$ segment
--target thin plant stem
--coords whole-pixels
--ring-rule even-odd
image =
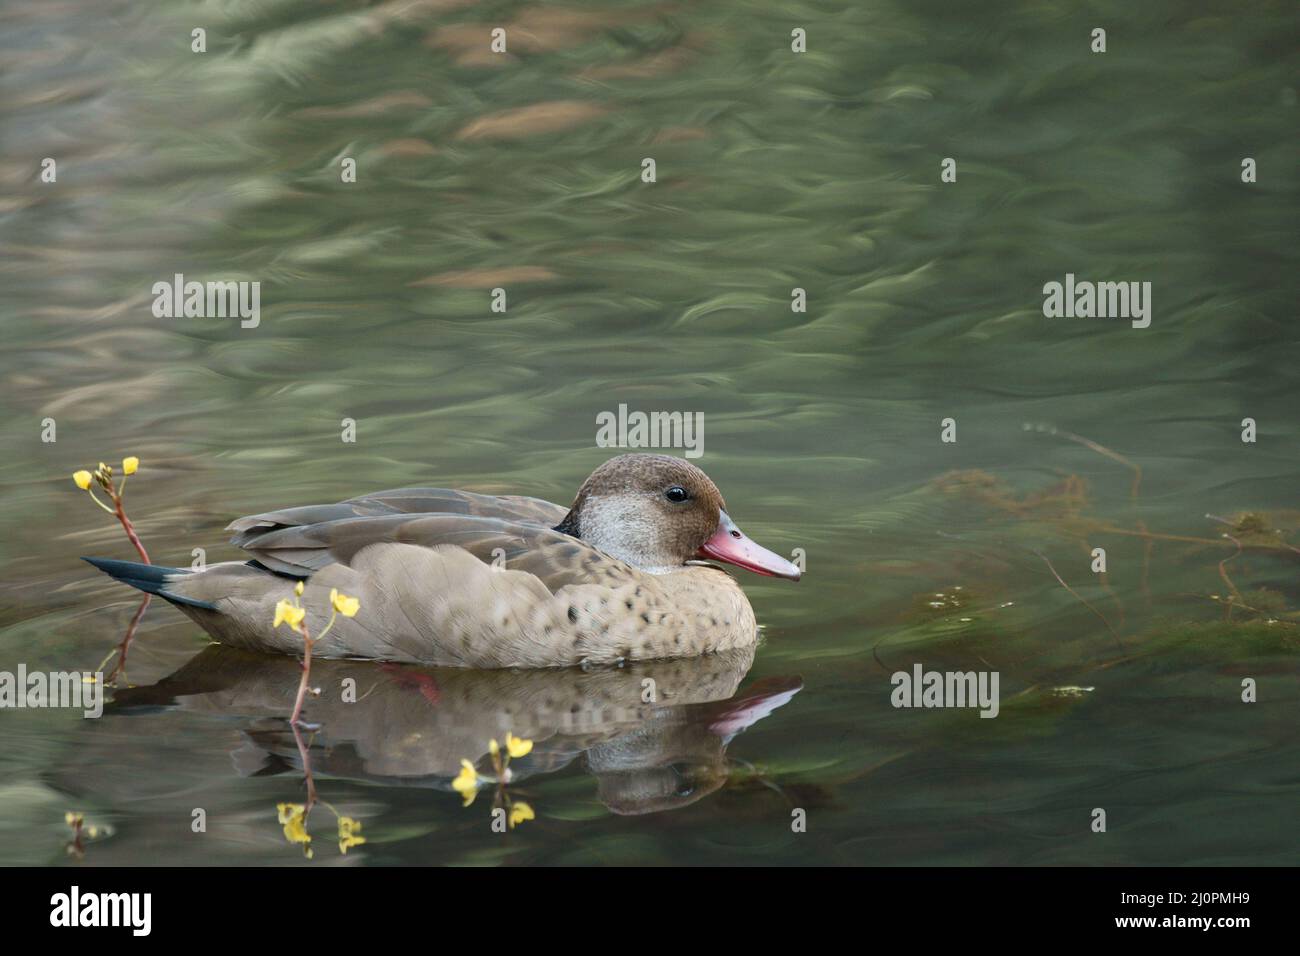
[[[93,490],[87,488],[87,491],[94,503],[111,515],[115,515],[115,511],[111,508],[99,500],[94,494]]]
[[[303,739],[301,731],[296,723],[292,723],[291,728],[304,770],[307,793],[304,807],[303,818],[304,828],[308,816],[318,800],[310,759],[309,749]]]
[[[294,707],[289,722],[294,729],[296,735],[309,682],[313,642],[310,636],[304,619],[300,629],[304,640],[304,656],[301,665],[301,674]]]
[[[1032,549],[1045,563],[1058,582],[1073,596],[1078,600],[1102,621],[1121,648],[1125,648],[1123,641],[1104,615],[1065,582],[1046,555],[1036,549]]]
[[[1133,470],[1134,476],[1129,496],[1136,501],[1142,478],[1142,470],[1139,465],[1121,454],[1099,443],[1087,438],[1051,425],[1027,425],[1025,428],[1061,437],[1079,444]]]
[[[293,712],[290,718],[290,722],[294,727],[298,726],[310,679],[310,671],[314,644],[326,636],[334,624],[337,617],[337,612],[332,612],[330,620],[317,639],[312,639],[308,630],[305,617],[300,626],[302,635],[304,639],[304,656],[301,666],[302,672]]]
[[[120,493],[113,493],[112,497],[115,505],[115,515],[122,525],[129,539],[146,565],[152,563],[132,523],[126,513]]]
[[[130,622],[123,638],[114,652],[110,652],[108,656],[101,663],[98,669],[100,671],[115,652],[118,656],[118,660],[113,669],[105,679],[106,686],[114,686],[118,678],[125,676],[125,666],[127,654],[141,620],[152,599],[152,595],[146,594]]]
[[[1229,539],[1238,547],[1234,554],[1222,560],[1218,564],[1219,573],[1221,578],[1230,590],[1230,596],[1225,608],[1225,620],[1230,621],[1234,602],[1245,606],[1245,603],[1235,585],[1226,570],[1226,564],[1239,556],[1242,552],[1241,544],[1234,536],[1225,533],[1224,537]]]
[[[126,475],[122,480],[121,485],[115,488],[112,483],[111,476],[97,477],[113,504],[111,508],[100,500],[91,488],[86,489],[93,502],[120,522],[128,538],[145,564],[152,564],[141,540],[125,511],[122,494],[125,483]]]

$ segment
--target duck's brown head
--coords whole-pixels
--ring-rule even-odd
[[[660,572],[678,569],[689,560],[704,558],[729,563],[761,574],[798,580],[801,572],[794,564],[751,541],[731,520],[720,492],[704,472],[683,459],[653,454],[626,454],[609,460],[594,471],[582,485],[569,513],[556,530],[572,535],[610,555],[643,570]]]

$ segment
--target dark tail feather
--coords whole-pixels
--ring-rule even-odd
[[[84,557],[82,559],[115,579],[147,593],[157,595],[175,604],[211,610],[217,610],[213,604],[177,595],[164,590],[169,578],[194,573],[186,569],[158,566],[121,560]]]

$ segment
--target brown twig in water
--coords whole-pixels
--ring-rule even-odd
[[[1142,530],[1135,530],[1107,525],[1099,525],[1092,529],[1097,532],[1144,538],[1154,541],[1164,541],[1219,546],[1227,546],[1226,542],[1220,539],[1213,539],[1191,536],[1159,533]],[[1255,549],[1267,551],[1278,551],[1280,547],[1263,544],[1246,543],[1242,545],[1243,549]]]
[[[1220,561],[1218,565],[1220,576],[1229,589],[1231,595],[1225,607],[1225,621],[1230,621],[1234,602],[1244,605],[1244,601],[1235,585],[1228,574],[1225,566],[1229,561],[1234,560],[1240,555],[1242,551],[1240,542],[1230,534],[1224,533],[1224,537],[1229,539],[1238,547],[1234,554]]]
[[[1025,429],[1062,437],[1082,445],[1133,470],[1134,474],[1130,495],[1133,500],[1137,498],[1143,471],[1140,466],[1123,455],[1092,440],[1049,424],[1040,424],[1036,425],[1026,424]]]
[[[891,673],[891,669],[885,665],[878,653],[878,647],[887,639],[888,635],[886,635],[874,644],[872,646],[872,651],[873,657],[877,663],[885,673]]]
[[[105,686],[114,686],[119,677],[125,677],[125,665],[127,654],[141,620],[151,601],[152,595],[146,594],[129,624],[124,636],[115,651],[111,651],[100,664],[96,671],[101,671],[115,652],[118,656],[118,660],[113,669],[105,679]]]
[[[1031,549],[1042,559],[1058,582],[1073,596],[1078,600],[1103,622],[1122,649],[1126,649],[1122,640],[1105,616],[1067,584],[1054,567],[1049,559],[1040,551],[1036,549]]]
[[[1242,601],[1238,601],[1233,605],[1265,618],[1267,623],[1293,628],[1300,626],[1295,622],[1283,620],[1277,617],[1275,611],[1257,608]],[[1223,600],[1217,595],[1210,595],[1209,599],[1215,601]],[[1205,595],[1195,594],[1191,596],[1202,597]],[[1232,598],[1227,601],[1232,605]]]
[[[1107,572],[1100,572],[1099,577],[1099,583],[1114,603],[1119,615],[1118,625],[1121,629],[1126,621],[1125,609],[1122,600],[1109,584]],[[1092,550],[1089,545],[1086,535],[1082,540],[1084,551],[1091,557]]]
[[[303,739],[299,725],[296,720],[291,722],[291,728],[303,766],[307,793],[304,812],[304,820],[310,813],[318,799],[310,760],[309,747]]]
[[[1024,428],[1062,437],[1079,444],[1132,470],[1134,475],[1130,491],[1130,499],[1136,504],[1142,478],[1142,470],[1140,465],[1123,455],[1086,437],[1045,424],[1035,425],[1026,424]],[[1147,535],[1145,524],[1139,518],[1138,525],[1141,535],[1145,538],[1143,554],[1143,562],[1140,586],[1146,605],[1150,606],[1149,573],[1150,558],[1153,547],[1151,537]]]

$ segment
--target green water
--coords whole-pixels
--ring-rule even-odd
[[[713,3],[231,2],[184,4],[8,0],[0,6],[0,316],[4,329],[0,669],[92,669],[114,649],[137,606],[134,595],[80,563],[78,555],[133,556],[119,528],[72,486],[72,471],[133,453],[144,461],[127,501],[157,564],[235,558],[220,529],[236,515],[413,484],[530,494],[565,503],[608,450],[595,447],[595,415],[628,407],[704,413],[704,457],[738,524],[769,549],[807,553],[800,584],[744,577],[764,632],[755,658],[528,677],[332,665],[374,694],[348,712],[321,700],[311,758],[320,799],[363,822],[367,843],[339,856],[328,807],[313,809],[314,865],[424,863],[1290,864],[1298,854],[1300,621],[1296,301],[1297,18],[1294,4],[1172,3],[717,2]],[[284,722],[297,676],[291,662],[226,655],[172,608],[155,601],[134,637],[119,700],[96,722],[66,710],[0,712],[0,863],[68,862],[66,810],[113,830],[87,845],[83,864],[304,862],[276,820],[276,804],[303,800],[302,762]],[[511,788],[537,815],[505,836],[491,831],[491,792],[464,809],[448,778],[494,734],[523,728],[537,742]],[[997,670],[1002,713],[892,708],[890,674],[920,664],[935,670]],[[262,282],[261,322],[153,317],[151,286],[174,276]],[[1041,287],[1065,277],[1151,282],[1152,323],[1043,317]],[[648,672],[677,696],[647,707],[636,694]],[[492,27],[507,28],[509,56],[485,54]],[[189,52],[193,27],[207,28],[207,54]],[[58,183],[40,182],[42,158],[57,158]],[[807,30],[808,53],[790,53],[792,28]],[[489,311],[495,286],[508,289],[508,312]],[[1107,28],[1107,53],[1088,50],[1095,26]],[[357,182],[340,182],[341,158],[357,160]],[[1092,548],[1106,549],[1107,575],[1091,572]],[[944,157],[957,159],[957,182],[939,181]],[[1258,182],[1241,183],[1242,158],[1257,161]],[[807,313],[791,312],[792,288],[807,290]],[[1242,703],[1242,679],[1257,681],[1258,703]],[[643,158],[656,159],[657,183],[640,181]],[[1094,807],[1107,811],[1107,833],[1090,831]],[[957,442],[940,441],[942,419],[956,419]],[[357,442],[340,441],[342,419],[357,421]]]

